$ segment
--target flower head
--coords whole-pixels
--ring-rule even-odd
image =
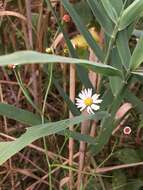
[[[131,132],[132,131],[130,127],[128,126],[126,126],[123,130],[123,131],[125,135],[129,135]]]
[[[46,48],[45,52],[46,50],[46,53],[51,54],[53,53],[52,48]]]
[[[64,22],[69,23],[71,20],[70,16],[67,14],[65,14],[62,19]]]
[[[8,67],[10,69],[15,69],[17,65],[18,64],[9,64]]]
[[[98,99],[100,95],[98,94],[92,94],[92,89],[85,89],[81,91],[82,92],[78,94],[79,98],[76,98],[76,105],[78,109],[79,107],[81,112],[82,111],[86,109],[86,111],[90,114],[94,114],[94,110],[93,112],[94,109],[96,111],[100,109],[100,106],[96,104],[99,104],[103,101],[100,99]]]

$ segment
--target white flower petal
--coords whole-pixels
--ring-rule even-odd
[[[98,100],[93,100],[93,103],[98,104],[102,102],[104,100],[100,99],[96,99]]]
[[[86,104],[85,106],[84,104],[80,110],[81,111],[82,111],[86,108]]]
[[[78,96],[79,96],[79,98],[75,98],[75,103],[76,101],[75,106],[76,104],[77,108],[80,108],[80,111],[83,111],[85,108],[89,114],[94,114],[94,109],[95,111],[101,108],[99,107],[101,106],[96,105],[99,104],[102,102],[102,99],[98,99],[100,95],[98,94],[96,94],[92,95],[92,88],[87,88],[89,89],[85,89],[80,92]],[[91,106],[88,106],[84,103],[85,99],[89,99],[87,98],[92,98],[93,102],[94,103],[90,102],[92,103]]]
[[[87,99],[88,95],[88,92],[85,88],[84,91],[84,93]]]
[[[75,98],[76,101],[81,101],[81,99],[79,98]]]
[[[92,95],[92,89],[88,89],[88,97],[91,97]]]
[[[98,94],[94,94],[92,97],[93,101],[97,100],[100,95]]]
[[[87,112],[90,114],[94,114],[94,113],[91,107],[89,105],[87,108]]]
[[[93,104],[92,103],[91,108],[94,110],[99,110],[100,108],[100,106]]]
[[[80,99],[75,101],[78,103],[83,103],[84,101]]]
[[[76,103],[77,106],[81,105],[79,106],[84,106],[86,104],[82,103]]]
[[[86,98],[85,90],[82,90],[81,92]]]
[[[80,105],[77,105],[77,108],[82,108],[84,106]]]
[[[81,104],[85,104],[82,102],[76,102],[75,104],[77,105]]]
[[[80,94],[78,95],[82,100],[86,98],[86,95],[82,93],[78,93]]]

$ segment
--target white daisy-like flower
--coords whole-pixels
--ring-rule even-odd
[[[81,112],[82,111],[86,109],[86,111],[90,114],[94,114],[94,111],[96,111],[100,109],[100,106],[97,104],[100,104],[102,101],[102,99],[98,99],[100,95],[98,94],[92,94],[92,89],[88,89],[90,88],[86,89],[85,89],[81,91],[82,92],[78,94],[79,98],[76,98],[76,105],[78,109],[79,107]]]

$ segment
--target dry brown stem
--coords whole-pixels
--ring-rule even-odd
[[[75,97],[75,65],[70,65],[70,88],[69,90],[70,94],[70,98],[73,103],[74,103]],[[71,138],[69,138],[69,166],[72,166],[73,162],[74,148],[74,140]],[[73,188],[73,174],[72,170],[69,170],[69,190],[72,190]],[[73,126],[71,126],[68,128],[72,131],[74,130]],[[70,119],[71,118],[73,117],[73,116],[71,112],[69,114]]]

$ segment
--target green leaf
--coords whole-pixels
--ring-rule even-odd
[[[31,113],[31,112],[18,108],[17,108],[14,106],[7,104],[4,103],[0,103],[0,115],[5,116],[11,119],[13,119],[25,124],[32,125],[36,125],[41,123],[41,117],[39,115]]]
[[[115,78],[111,77],[110,77],[109,81],[110,79],[110,84],[112,92],[114,96],[118,96],[117,95],[122,85],[122,80],[118,77],[113,77]]]
[[[139,37],[143,36],[143,30],[140,30],[134,29],[133,34],[134,36]]]
[[[143,35],[138,42],[136,47],[132,55],[130,63],[130,67],[133,71],[138,68],[143,61]]]
[[[35,114],[32,113],[26,110],[20,109],[8,104],[0,103],[0,115],[2,116],[6,116],[8,118],[21,122],[21,123],[29,125],[29,126],[41,124],[41,117],[39,115]],[[92,144],[96,145],[95,141],[95,138],[91,137],[87,135],[81,135],[80,133],[71,131],[67,129],[66,130],[58,132],[59,135],[68,136],[74,138],[75,140],[82,141]],[[105,114],[106,117],[108,115],[107,112],[100,112],[101,116],[101,117]],[[0,146],[4,146],[6,145],[0,144]],[[48,122],[46,118],[45,117],[45,121]]]
[[[123,4],[122,0],[110,0],[110,2],[112,5],[112,7],[114,7],[114,10],[115,8],[117,15],[118,13],[118,17],[120,15],[123,5]]]
[[[122,79],[118,77],[114,77],[113,79],[113,77],[109,77],[110,84],[113,95],[115,96],[117,95],[119,91],[122,86],[123,81]],[[120,70],[122,70],[122,67],[120,58],[118,54],[117,48],[115,48],[112,50],[111,59],[111,65]]]
[[[8,142],[0,142],[0,165],[2,164],[12,156],[34,141],[42,137],[57,133],[64,130],[70,126],[71,125],[75,125],[80,123],[86,120],[97,119],[101,118],[106,115],[102,113],[97,113],[97,114],[85,116],[83,115],[70,119],[68,119],[56,122],[48,123],[42,125],[38,125],[28,128],[26,132],[20,137],[15,140],[16,141]]]
[[[53,55],[42,53],[37,52],[33,51],[20,51],[18,52],[17,52],[7,55],[0,56],[0,66],[5,66],[11,64],[17,64],[17,65],[37,63],[55,63],[59,62],[64,63],[78,64],[82,65],[99,73],[112,76],[121,76],[121,75],[120,71],[115,68],[111,67],[111,66],[86,60],[82,59],[71,58],[62,56]]]
[[[138,154],[139,154],[141,159],[143,160],[143,147],[139,147],[137,150]]]
[[[134,1],[130,6],[125,9],[120,19],[119,28],[119,30],[122,30],[132,23],[138,18],[139,18],[140,15],[143,10],[143,1],[141,0],[134,0]]]
[[[79,111],[74,103],[70,100],[68,95],[67,95],[59,84],[57,80],[55,79],[53,79],[54,84],[62,97],[63,97],[64,100],[67,104],[71,112],[74,116],[80,115],[80,111]]]
[[[91,176],[87,182],[87,184],[85,190],[103,190],[104,189],[105,190],[104,185],[104,183],[101,187],[101,184],[98,178],[95,178]],[[82,190],[84,189],[79,189]]]
[[[116,157],[122,162],[125,164],[135,163],[136,162],[140,162],[141,160],[139,156],[136,151],[136,150],[129,148],[126,148],[122,149],[118,151],[116,151],[114,155],[116,156],[114,157]]]
[[[131,54],[128,43],[128,39],[127,30],[125,30],[123,31],[118,33],[116,41],[117,47],[122,63],[122,64],[126,70],[129,68],[130,58],[131,58]]]
[[[133,74],[137,76],[143,77],[143,71],[138,71],[134,72],[130,72]]]
[[[125,174],[122,170],[117,170],[119,171],[114,171],[112,175],[113,179],[112,177],[112,190],[118,190],[116,189],[121,190],[125,190],[125,187],[127,182],[127,178]]]
[[[117,15],[116,11],[109,0],[101,0],[102,3],[108,15],[115,24],[117,21],[118,16]]]
[[[100,106],[101,106],[100,109],[101,110],[107,110],[108,108],[111,104],[111,101],[112,103],[114,96],[113,98],[113,94],[110,88],[108,87],[104,93],[102,97],[102,101],[103,100]]]
[[[69,51],[70,57],[78,58],[78,57],[77,53],[72,44],[67,33],[64,29],[63,25],[61,23],[60,19],[57,15],[50,1],[46,0],[46,4],[47,2],[48,7],[51,11],[56,21],[59,26],[59,28],[62,33],[66,44]],[[90,87],[92,86],[88,76],[88,74],[87,70],[83,67],[79,65],[77,65],[77,74],[80,80],[83,84],[84,85]]]
[[[102,27],[106,34],[110,36],[112,35],[113,29],[114,24],[113,23],[109,18],[107,14],[104,10],[104,8],[101,2],[96,0],[88,0],[87,2],[89,5],[91,9],[93,14],[99,23]]]
[[[141,190],[141,187],[143,187],[143,180],[139,179],[134,179],[136,180],[133,180],[129,183],[127,184],[126,189],[127,190]]]
[[[137,97],[130,91],[127,89],[125,95],[125,99],[126,101],[131,103],[133,106],[133,107],[137,112],[142,114],[143,112],[143,101],[142,101]]]
[[[140,115],[140,119],[139,123],[138,128],[143,128],[143,114]]]
[[[78,14],[73,7],[69,2],[70,1],[65,0],[61,0],[62,3],[64,7],[69,13],[78,29],[80,32],[84,37],[89,45],[93,50],[96,54],[98,58],[102,61],[104,60],[104,56],[105,56],[104,54],[92,36],[88,30],[84,25],[81,20]]]
[[[91,146],[90,148],[93,155],[97,155],[103,148],[108,142],[112,134],[112,132],[115,128],[117,125],[117,123],[115,121],[115,115],[125,95],[126,90],[127,86],[126,85],[124,86],[123,87],[118,94],[118,96],[114,97],[114,98],[111,103],[110,101],[110,106],[109,108],[108,106],[108,111],[110,107],[110,116],[110,117],[104,119],[101,123],[101,129],[100,133],[97,137],[96,140],[96,144],[95,146]]]
[[[78,2],[74,4],[73,5],[77,13],[80,13],[79,16],[83,23],[84,24],[86,25],[90,23],[93,17],[92,13],[89,7],[90,6],[88,6],[86,1],[81,1],[79,2]],[[85,14],[86,12],[86,16],[85,18]]]
[[[88,136],[90,135],[84,135],[78,132],[68,130],[68,129],[65,130],[57,133],[60,135],[64,135],[70,137],[71,137],[76,140],[79,141],[81,141],[94,145],[96,144],[95,138],[93,137]]]
[[[85,88],[92,88],[93,90],[93,86],[89,78],[88,71],[88,70],[80,65],[77,65],[76,69],[77,75],[79,79],[82,83]]]

